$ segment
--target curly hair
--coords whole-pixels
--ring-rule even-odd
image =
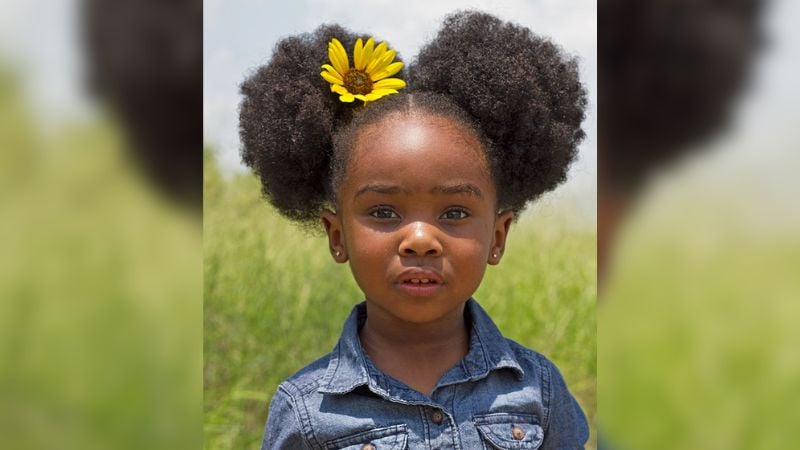
[[[242,84],[241,91],[244,97],[240,111],[240,129],[243,161],[260,177],[264,196],[287,218],[305,224],[318,223],[321,210],[334,202],[337,186],[344,176],[351,147],[358,130],[393,113],[415,114],[424,113],[450,118],[471,130],[483,145],[497,187],[499,208],[521,212],[530,201],[564,182],[569,165],[576,157],[578,145],[585,136],[580,124],[585,117],[586,92],[579,80],[576,60],[567,56],[553,43],[524,27],[503,21],[486,13],[464,11],[448,16],[437,36],[423,48],[408,70],[407,89],[358,109],[339,101],[319,74],[321,62],[326,60],[328,43],[334,36],[350,49],[359,36],[335,25],[324,25],[313,33],[287,38],[279,42],[269,63],[259,69]]]

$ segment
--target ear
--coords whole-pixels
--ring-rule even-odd
[[[328,237],[330,251],[334,259],[338,263],[345,263],[348,259],[345,242],[343,236],[341,219],[339,215],[327,209],[321,213],[321,218]]]
[[[506,241],[514,216],[512,209],[498,213],[495,220],[494,233],[494,237],[488,258],[488,263],[492,265],[498,265],[505,250]]]

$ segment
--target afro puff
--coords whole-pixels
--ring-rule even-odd
[[[269,63],[261,67],[240,86],[244,98],[240,106],[240,132],[243,160],[261,178],[263,194],[286,218],[302,223],[317,223],[320,211],[329,203],[333,135],[336,130],[349,122],[353,113],[353,105],[342,103],[330,90],[329,84],[320,77],[320,65],[328,60],[328,43],[335,37],[347,48],[352,48],[358,36],[337,25],[323,25],[313,33],[290,37],[279,42]]]
[[[521,212],[527,203],[565,180],[568,167],[576,157],[578,145],[585,135],[580,125],[585,116],[586,93],[578,78],[577,64],[548,40],[534,34],[527,28],[504,22],[488,14],[476,12],[460,12],[448,16],[437,36],[422,49],[417,59],[408,68],[408,76],[396,75],[407,80],[407,89],[359,108],[340,102],[319,74],[321,64],[327,61],[327,43],[336,36],[347,49],[360,37],[336,25],[324,25],[313,33],[284,39],[277,46],[270,62],[259,69],[242,84],[243,99],[240,111],[240,129],[243,161],[260,177],[264,195],[285,217],[306,225],[318,224],[321,210],[334,202],[336,189],[346,167],[348,151],[357,129],[393,113],[423,112],[447,117],[463,124],[483,143],[497,188],[499,207]]]
[[[552,189],[565,180],[568,167],[576,157],[577,146],[585,136],[580,124],[585,117],[586,93],[579,81],[576,61],[568,58],[551,42],[534,34],[527,28],[505,22],[485,13],[463,12],[449,16],[435,39],[422,49],[417,59],[410,69],[413,90],[441,93],[450,97],[474,118],[492,144],[494,151],[490,152],[500,205],[519,213],[527,202]]]

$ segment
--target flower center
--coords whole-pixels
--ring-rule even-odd
[[[369,94],[372,90],[372,82],[368,74],[364,72],[355,69],[351,69],[348,73],[344,75],[344,85],[350,93],[364,95]]]

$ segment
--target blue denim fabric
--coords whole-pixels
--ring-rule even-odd
[[[380,372],[363,351],[357,333],[367,316],[364,303],[357,305],[346,322],[341,338],[332,352],[301,370],[280,385],[271,403],[262,449],[337,449],[360,450],[370,443],[378,450],[395,449],[583,449],[589,433],[586,419],[580,407],[568,390],[558,369],[542,355],[503,337],[488,315],[474,299],[467,302],[467,318],[471,318],[470,348],[468,354],[442,377],[429,397]]]

